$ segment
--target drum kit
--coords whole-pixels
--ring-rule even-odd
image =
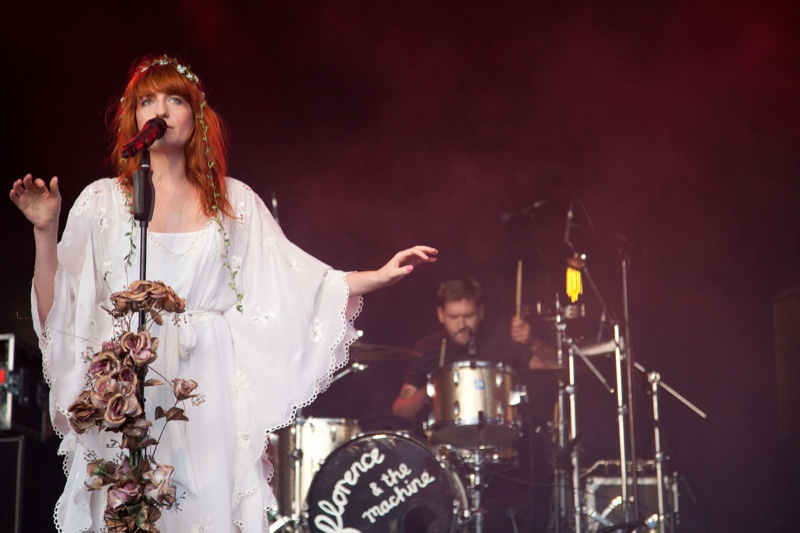
[[[422,437],[406,430],[364,431],[356,420],[337,418],[304,418],[300,412],[294,422],[271,437],[269,452],[274,468],[273,487],[278,503],[269,532],[306,533],[434,533],[487,531],[484,495],[494,475],[519,466],[517,446],[524,434],[520,407],[527,399],[527,392],[516,370],[502,363],[471,359],[445,364],[443,349],[437,368],[428,374],[426,391],[432,409]],[[545,432],[551,452],[551,495],[549,532],[592,533],[622,530],[607,518],[615,507],[627,524],[660,533],[677,532],[677,504],[670,506],[670,497],[677,499],[676,489],[668,496],[670,477],[662,470],[665,457],[658,428],[658,392],[665,389],[705,419],[705,414],[635,361],[626,347],[627,332],[613,321],[613,339],[579,346],[567,333],[567,322],[584,316],[582,304],[562,304],[557,293],[553,306],[536,305],[538,318],[551,324],[555,332],[557,360],[553,368],[544,368],[558,384],[554,415]],[[618,502],[602,512],[587,507],[586,469],[581,470],[576,405],[576,363],[580,359],[616,399],[620,454],[620,477]],[[647,520],[639,520],[638,485],[634,447],[630,371],[646,373],[653,405],[656,481],[658,511]],[[351,348],[352,365],[332,378],[332,383],[349,373],[363,371],[371,362],[412,360],[421,354],[393,347],[364,344],[359,340]],[[610,385],[589,359],[599,355],[614,356],[616,382]],[[517,267],[517,317],[522,315],[520,298],[521,264]],[[570,265],[584,272],[592,285],[582,258]],[[509,517],[515,533],[519,530],[509,507]],[[626,364],[629,372],[627,383],[623,371]]]
[[[278,506],[270,531],[373,533],[483,531],[481,497],[489,471],[509,469],[518,463],[517,451],[513,445],[522,432],[518,408],[525,394],[514,369],[504,364],[484,361],[461,361],[439,367],[429,375],[427,390],[433,409],[423,439],[407,431],[363,431],[354,419],[297,417],[293,424],[276,432],[270,439],[270,459],[274,467],[273,486]],[[357,363],[420,357],[417,352],[356,342],[352,351]],[[349,368],[333,378],[338,379],[353,369]]]

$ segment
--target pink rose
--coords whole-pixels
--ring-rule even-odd
[[[121,365],[119,360],[113,352],[104,350],[94,355],[90,364],[89,369],[90,374],[95,377],[108,376],[113,377],[120,369]]]
[[[136,366],[142,366],[146,364],[150,364],[157,359],[157,355],[155,352],[157,345],[146,330],[135,334],[130,332],[124,334],[120,342],[123,349],[128,352],[132,360]]]
[[[108,491],[108,507],[115,509],[123,505],[129,504],[135,501],[141,493],[140,485],[130,481],[123,484],[110,487]]]
[[[68,409],[70,415],[69,422],[74,431],[79,434],[85,433],[91,427],[95,425],[95,421],[97,410],[92,403],[89,391],[84,391]]]
[[[198,385],[196,381],[192,380],[186,380],[178,378],[172,380],[173,388],[173,392],[176,400],[181,401],[195,397],[196,395],[192,393]]]
[[[117,374],[117,380],[121,383],[128,383],[134,386],[134,387],[138,387],[139,380],[134,368],[129,365],[125,365],[120,368]]]
[[[118,386],[117,381],[113,378],[108,376],[104,376],[97,379],[94,383],[93,389],[91,392],[91,401],[94,406],[99,409],[106,408],[109,401],[114,395],[118,394]]]
[[[114,429],[120,427],[125,422],[126,418],[125,411],[128,407],[125,397],[121,394],[117,394],[109,400],[104,414],[104,424],[106,427]]]
[[[175,501],[176,494],[176,490],[171,481],[174,467],[167,465],[157,465],[156,469],[143,473],[142,478],[147,480],[144,490],[145,496],[149,501],[171,504]]]

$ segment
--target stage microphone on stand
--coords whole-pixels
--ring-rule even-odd
[[[149,147],[166,133],[167,127],[166,121],[163,118],[157,117],[146,122],[139,132],[126,143],[123,147],[122,156],[126,158],[132,157],[142,150]]]
[[[278,209],[278,202],[276,194],[274,191],[270,191],[271,197],[271,206],[270,210],[273,217],[275,221],[279,224]]]
[[[167,127],[166,121],[162,118],[156,117],[146,122],[140,131],[124,145],[122,155],[128,158],[142,151],[142,156],[139,169],[132,173],[133,191],[133,209],[134,219],[145,225],[152,219],[155,200],[155,193],[150,166],[148,147],[165,134]]]
[[[519,216],[525,215],[529,215],[533,217],[534,212],[549,202],[548,198],[542,200],[536,201],[532,204],[521,209],[516,211],[506,212],[502,214],[500,218],[502,222],[507,222],[513,218]]]
[[[569,204],[566,220],[564,236],[564,241],[572,250],[573,246],[569,238],[572,225],[572,221],[574,216],[574,201]]]
[[[471,360],[476,357],[477,353],[476,338],[471,328],[467,327],[466,329],[469,335],[468,344],[468,354]]]
[[[517,509],[513,506],[511,506],[506,509],[506,515],[511,522],[512,527],[514,533],[519,533],[517,522]]]

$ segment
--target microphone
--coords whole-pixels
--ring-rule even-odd
[[[465,327],[469,335],[468,344],[468,354],[470,358],[475,358],[477,354],[476,338],[473,331],[469,327]]]
[[[270,211],[275,221],[279,224],[278,211],[278,202],[276,194],[274,191],[270,191],[271,197],[271,207]]]
[[[140,131],[124,145],[122,152],[123,157],[128,158],[132,157],[142,150],[147,148],[164,135],[167,129],[167,125],[164,119],[157,117],[147,121]]]
[[[511,522],[513,529],[514,533],[519,533],[516,517],[517,517],[517,509],[513,506],[511,506],[506,509],[506,515]]]
[[[570,230],[572,225],[572,221],[574,214],[574,202],[571,202],[568,209],[565,227],[564,239],[564,243],[571,245],[569,238]]]
[[[455,338],[456,336],[464,332],[468,333],[468,344],[467,342],[468,353],[471,358],[473,358],[476,356],[477,348],[477,340],[473,331],[469,326],[465,326],[453,333],[451,338]]]
[[[510,212],[503,213],[501,216],[501,221],[506,222],[513,218],[517,216],[523,215],[527,215],[531,214],[546,204],[550,200],[545,199],[534,202],[534,203],[519,210]]]

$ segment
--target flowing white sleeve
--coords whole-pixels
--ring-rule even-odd
[[[101,309],[104,279],[102,258],[107,247],[102,236],[108,237],[117,229],[119,221],[112,218],[113,204],[108,180],[101,180],[90,185],[82,191],[69,213],[65,228],[58,246],[58,267],[55,278],[53,306],[43,326],[34,318],[34,325],[43,355],[43,372],[50,389],[50,416],[55,430],[62,436],[70,431],[66,414],[69,407],[82,391],[86,383],[87,359],[98,347],[102,339],[110,338],[112,324],[110,316]],[[32,316],[38,317],[35,295],[32,290]]]
[[[232,308],[225,313],[229,321],[236,355],[240,362],[241,374],[237,393],[247,401],[240,401],[240,419],[249,421],[249,428],[240,428],[259,443],[259,455],[266,445],[268,433],[289,423],[298,408],[309,404],[329,385],[332,375],[347,363],[347,347],[357,338],[353,321],[361,310],[362,298],[350,296],[344,272],[334,270],[288,241],[260,198],[249,188],[231,178],[229,196],[237,219],[228,225],[231,242],[229,258],[236,275],[237,286],[244,296],[242,314]]]

